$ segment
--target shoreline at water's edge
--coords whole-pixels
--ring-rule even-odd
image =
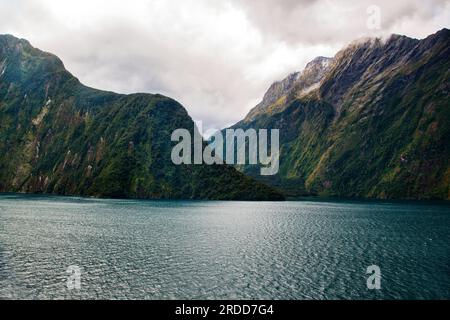
[[[348,197],[332,197],[310,196],[303,196],[299,197],[286,197],[286,201],[299,202],[303,201],[316,202],[346,202],[357,203],[361,202],[370,203],[385,203],[400,204],[404,203],[421,204],[434,204],[441,205],[450,206],[450,200],[434,199],[384,199],[378,198]]]
[[[307,202],[330,203],[337,203],[341,202],[346,203],[365,203],[384,204],[388,203],[397,204],[405,204],[428,205],[432,204],[435,205],[450,206],[450,200],[422,199],[388,199],[366,198],[333,197],[308,196],[296,197],[287,197],[283,200],[261,200],[219,199],[208,199],[158,198],[112,198],[91,196],[75,195],[66,195],[51,193],[37,193],[15,192],[0,192],[0,197],[5,196],[23,196],[32,198],[49,197],[64,198],[100,200],[113,200],[146,201],[154,201],[159,202],[174,201],[187,202],[185,201],[196,202],[246,202],[250,203],[259,202],[271,202],[269,203],[278,202]]]
[[[185,198],[150,198],[128,197],[110,197],[94,196],[74,194],[43,193],[13,192],[0,192],[0,196],[18,196],[41,197],[60,197],[80,199],[87,199],[110,200],[131,200],[154,201],[211,201],[211,202],[215,201],[234,202],[232,201],[245,202],[286,202],[286,197],[271,200],[266,198],[264,199],[219,199]]]

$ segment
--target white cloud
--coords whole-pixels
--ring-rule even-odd
[[[58,55],[64,62],[67,68],[84,83],[93,87],[125,93],[138,92],[162,93],[175,98],[185,106],[194,119],[203,120],[207,127],[222,127],[240,120],[261,98],[269,85],[289,73],[300,69],[317,55],[331,56],[346,43],[358,37],[381,35],[394,32],[421,38],[449,25],[450,1],[433,0],[426,2],[417,0],[399,1],[381,1],[277,0],[218,1],[204,0],[135,0],[126,2],[117,0],[20,0],[14,1],[0,0],[0,33],[8,33],[28,39],[35,46]],[[366,8],[373,4],[381,8],[381,30],[368,30],[366,26],[367,17]]]

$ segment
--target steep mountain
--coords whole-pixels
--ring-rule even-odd
[[[229,166],[184,165],[176,166],[171,162],[171,150],[175,143],[171,141],[171,133],[178,128],[185,128],[193,132],[194,124],[184,108],[174,100],[160,95],[142,94],[124,95],[92,89],[83,85],[65,69],[63,64],[57,57],[34,48],[25,40],[6,35],[0,35],[0,192],[24,192],[90,196],[146,198],[223,199],[261,200],[283,199],[281,195],[272,189],[246,176]]]
[[[253,109],[245,119],[232,128],[280,129],[280,170],[277,176],[260,178],[282,190],[285,194],[293,196],[313,194],[328,196],[413,199],[450,199],[450,30],[444,29],[422,40],[412,39],[404,36],[394,35],[387,39],[366,39],[355,41],[316,71],[299,73],[294,78],[305,77],[305,85],[293,81],[283,80],[289,85],[284,85],[282,90],[272,90],[280,84],[275,84],[268,92],[262,103]],[[255,166],[242,166],[238,168],[248,174],[258,177],[259,168]]]

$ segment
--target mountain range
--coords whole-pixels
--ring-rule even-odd
[[[450,199],[450,30],[444,29],[422,40],[395,34],[386,39],[370,38],[355,41],[331,58],[319,57],[308,63],[303,71],[293,73],[270,86],[262,100],[246,117],[230,128],[255,129],[280,129],[280,170],[275,176],[260,176],[259,165],[174,165],[171,160],[171,133],[178,128],[194,129],[194,124],[184,107],[173,99],[157,94],[136,94],[126,95],[89,88],[68,72],[58,57],[35,48],[26,40],[0,34],[0,192],[18,192],[122,198],[167,199],[280,200],[286,197],[324,196],[391,199]]]
[[[388,39],[370,38],[357,40],[339,52],[332,58],[319,57],[310,62],[302,72],[296,72],[271,86],[260,103],[241,121],[230,128],[280,129],[280,172],[274,177],[260,177],[258,165],[237,166],[239,170],[279,189],[287,196],[321,195],[326,196],[391,199],[450,199],[450,30],[444,29],[422,40],[392,34]]]

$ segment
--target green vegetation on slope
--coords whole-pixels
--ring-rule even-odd
[[[179,127],[193,131],[193,122],[183,107],[172,99],[159,95],[142,94],[124,95],[92,89],[84,86],[64,68],[63,64],[57,57],[34,48],[26,41],[6,35],[0,37],[0,192],[25,192],[124,198],[142,198],[276,200],[284,198],[274,189],[252,179],[228,166],[185,165],[177,166],[172,163],[170,155],[174,144],[171,140],[171,133]]]
[[[317,89],[302,95],[295,88],[287,91],[281,99],[283,103],[267,108],[268,112],[247,118],[232,127],[280,129],[281,143],[280,170],[278,175],[264,181],[283,190],[286,195],[295,196],[309,194],[328,196],[412,199],[450,199],[450,31],[445,29],[421,41],[401,36],[393,36],[385,42],[378,39],[353,44],[337,54]],[[239,167],[244,172],[257,177],[255,167]]]

